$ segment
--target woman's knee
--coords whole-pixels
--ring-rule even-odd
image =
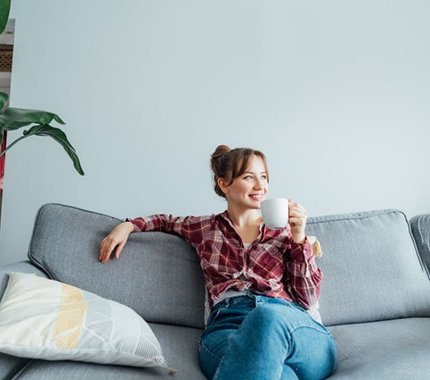
[[[311,380],[318,379],[324,379],[333,373],[336,367],[336,361],[337,351],[335,342],[331,334],[323,328],[304,328],[295,330],[292,336],[292,350],[285,363],[294,368],[300,379],[307,379]]]

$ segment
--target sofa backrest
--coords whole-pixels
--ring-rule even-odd
[[[204,282],[197,255],[193,248],[179,237],[157,232],[132,234],[121,255],[120,261],[113,259],[102,265],[98,260],[98,247],[100,242],[121,220],[112,217],[64,205],[48,204],[39,209],[29,250],[29,259],[53,278],[87,290],[130,306],[149,322],[168,323],[200,328],[204,328]],[[307,234],[317,236],[321,243],[324,254],[317,261],[324,274],[319,310],[326,325],[366,322],[396,318],[430,316],[430,282],[412,238],[408,221],[402,212],[394,210],[376,211],[308,218]]]
[[[408,317],[430,316],[430,283],[427,272],[417,251],[406,216],[402,212],[394,210],[382,210],[368,212],[310,218],[307,227],[307,234],[317,236],[322,245],[323,255],[317,262],[324,274],[320,303],[320,311],[323,321],[329,325],[363,322]]]
[[[415,216],[410,220],[411,228],[414,237],[421,257],[425,265],[430,271],[430,214],[424,214]]]
[[[200,328],[204,328],[204,282],[196,251],[179,237],[157,232],[131,234],[119,260],[113,259],[102,265],[98,260],[98,249],[100,241],[121,221],[112,217],[68,206],[56,204],[48,204],[41,207],[37,215],[28,254],[30,261],[42,269],[53,279],[67,283],[116,301],[131,307],[149,322],[175,324]]]

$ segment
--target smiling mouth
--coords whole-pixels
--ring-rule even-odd
[[[254,194],[249,196],[254,200],[259,201],[263,199],[264,195],[262,194]]]

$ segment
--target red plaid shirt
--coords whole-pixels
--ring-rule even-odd
[[[293,241],[289,226],[283,229],[275,230],[268,229],[263,223],[260,227],[260,236],[246,249],[242,240],[234,228],[226,210],[220,214],[208,216],[197,216],[177,217],[162,214],[128,220],[133,223],[135,232],[144,231],[158,231],[178,235],[190,243],[198,252],[206,283],[210,307],[226,291],[230,289],[238,291],[250,290],[255,293],[297,302],[307,309],[318,301],[320,291],[320,286],[323,275],[321,271],[316,265],[311,245],[306,237],[304,244],[298,244]]]

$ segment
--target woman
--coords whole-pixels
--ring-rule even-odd
[[[118,258],[131,232],[144,231],[161,231],[181,236],[197,249],[204,273],[211,312],[200,342],[199,352],[201,369],[208,379],[227,380],[321,379],[330,375],[335,369],[336,349],[333,338],[325,327],[310,317],[306,310],[318,302],[322,277],[321,270],[317,268],[311,246],[305,233],[307,211],[300,205],[290,200],[289,209],[289,225],[282,229],[271,230],[265,226],[261,218],[260,205],[265,198],[268,190],[269,176],[265,156],[261,151],[245,148],[231,149],[221,144],[211,156],[211,165],[214,176],[215,192],[227,201],[227,210],[220,214],[200,217],[175,217],[162,214],[144,218],[137,218],[120,224],[100,243],[100,261],[107,262],[114,251]]]

